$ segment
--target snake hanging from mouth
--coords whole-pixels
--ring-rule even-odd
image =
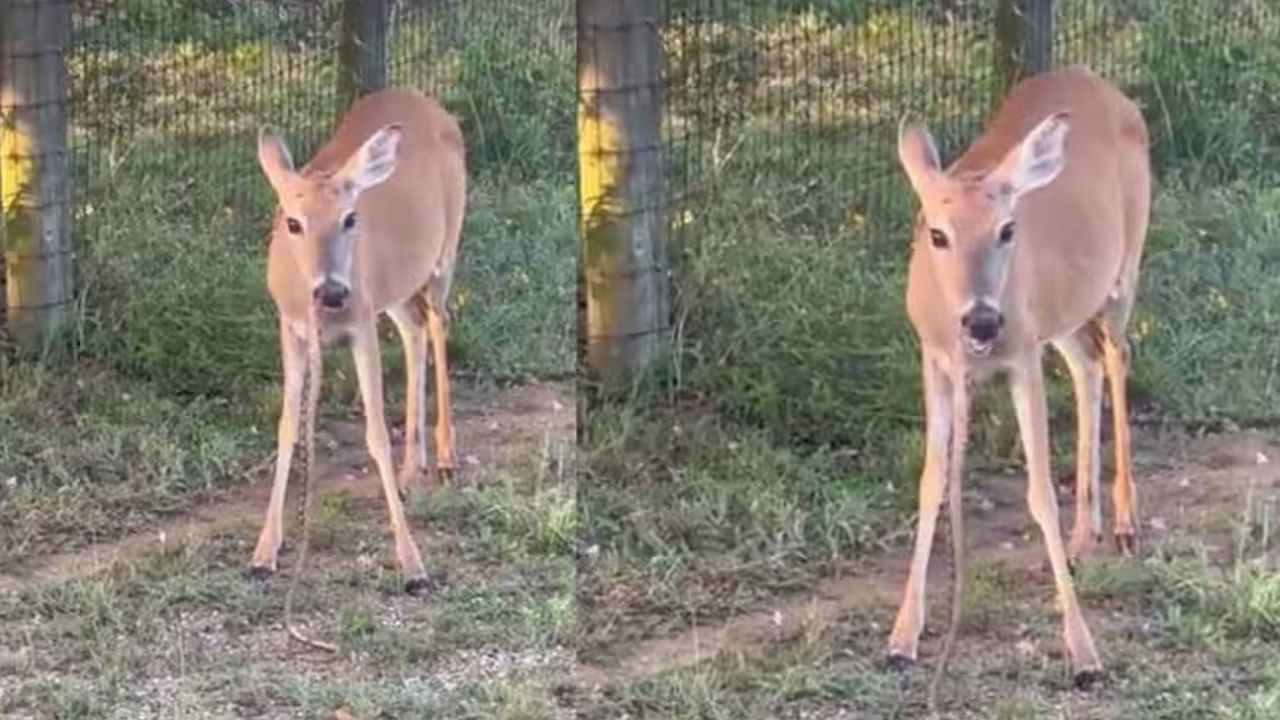
[[[305,645],[330,652],[338,652],[338,646],[308,637],[294,624],[292,611],[293,599],[298,581],[305,570],[309,547],[311,490],[314,482],[315,456],[315,422],[318,409],[319,388],[322,375],[322,353],[318,314],[315,303],[308,303],[308,320],[306,324],[306,371],[304,377],[301,402],[302,416],[302,440],[299,466],[302,475],[298,505],[298,520],[301,539],[299,549],[298,563],[293,573],[285,596],[284,609],[285,626],[290,636]]]

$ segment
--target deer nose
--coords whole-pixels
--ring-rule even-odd
[[[961,317],[961,325],[972,339],[980,343],[991,343],[996,339],[1003,325],[1004,319],[999,310],[985,303],[977,303]]]
[[[313,296],[325,310],[338,311],[345,309],[351,292],[346,285],[327,279],[315,288]]]

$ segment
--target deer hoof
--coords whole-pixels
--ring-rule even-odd
[[[262,583],[267,581],[273,573],[272,567],[264,566],[252,566],[247,573],[249,579],[254,582]]]
[[[1075,671],[1073,678],[1073,685],[1077,690],[1086,691],[1101,683],[1105,677],[1105,673],[1101,669],[1095,668]]]
[[[1132,557],[1136,555],[1137,551],[1137,545],[1136,534],[1131,530],[1126,531],[1117,531],[1115,535],[1116,546],[1120,554],[1125,557]]]
[[[428,593],[431,589],[431,584],[429,580],[423,576],[419,578],[413,578],[408,580],[405,585],[405,590],[406,594],[416,597],[420,597]]]
[[[889,653],[885,658],[885,665],[890,671],[897,672],[905,672],[915,665],[915,659],[907,655],[900,653]]]

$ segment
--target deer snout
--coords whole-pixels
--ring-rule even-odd
[[[347,307],[350,295],[350,288],[344,284],[331,279],[326,279],[313,290],[314,299],[326,310],[333,311],[341,311]]]
[[[1004,323],[1004,317],[998,309],[986,303],[980,302],[974,304],[961,318],[961,324],[969,341],[975,345],[988,347],[994,343]]]

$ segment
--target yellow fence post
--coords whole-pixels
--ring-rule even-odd
[[[43,354],[71,314],[73,299],[72,249],[69,223],[70,189],[66,107],[67,80],[63,54],[70,40],[70,8],[68,0],[0,0],[0,205],[2,209],[7,338],[24,354]]]
[[[625,384],[666,352],[670,337],[665,203],[661,158],[661,51],[657,0],[579,0],[578,7],[578,125],[580,272],[580,343],[584,370],[607,388]]]

